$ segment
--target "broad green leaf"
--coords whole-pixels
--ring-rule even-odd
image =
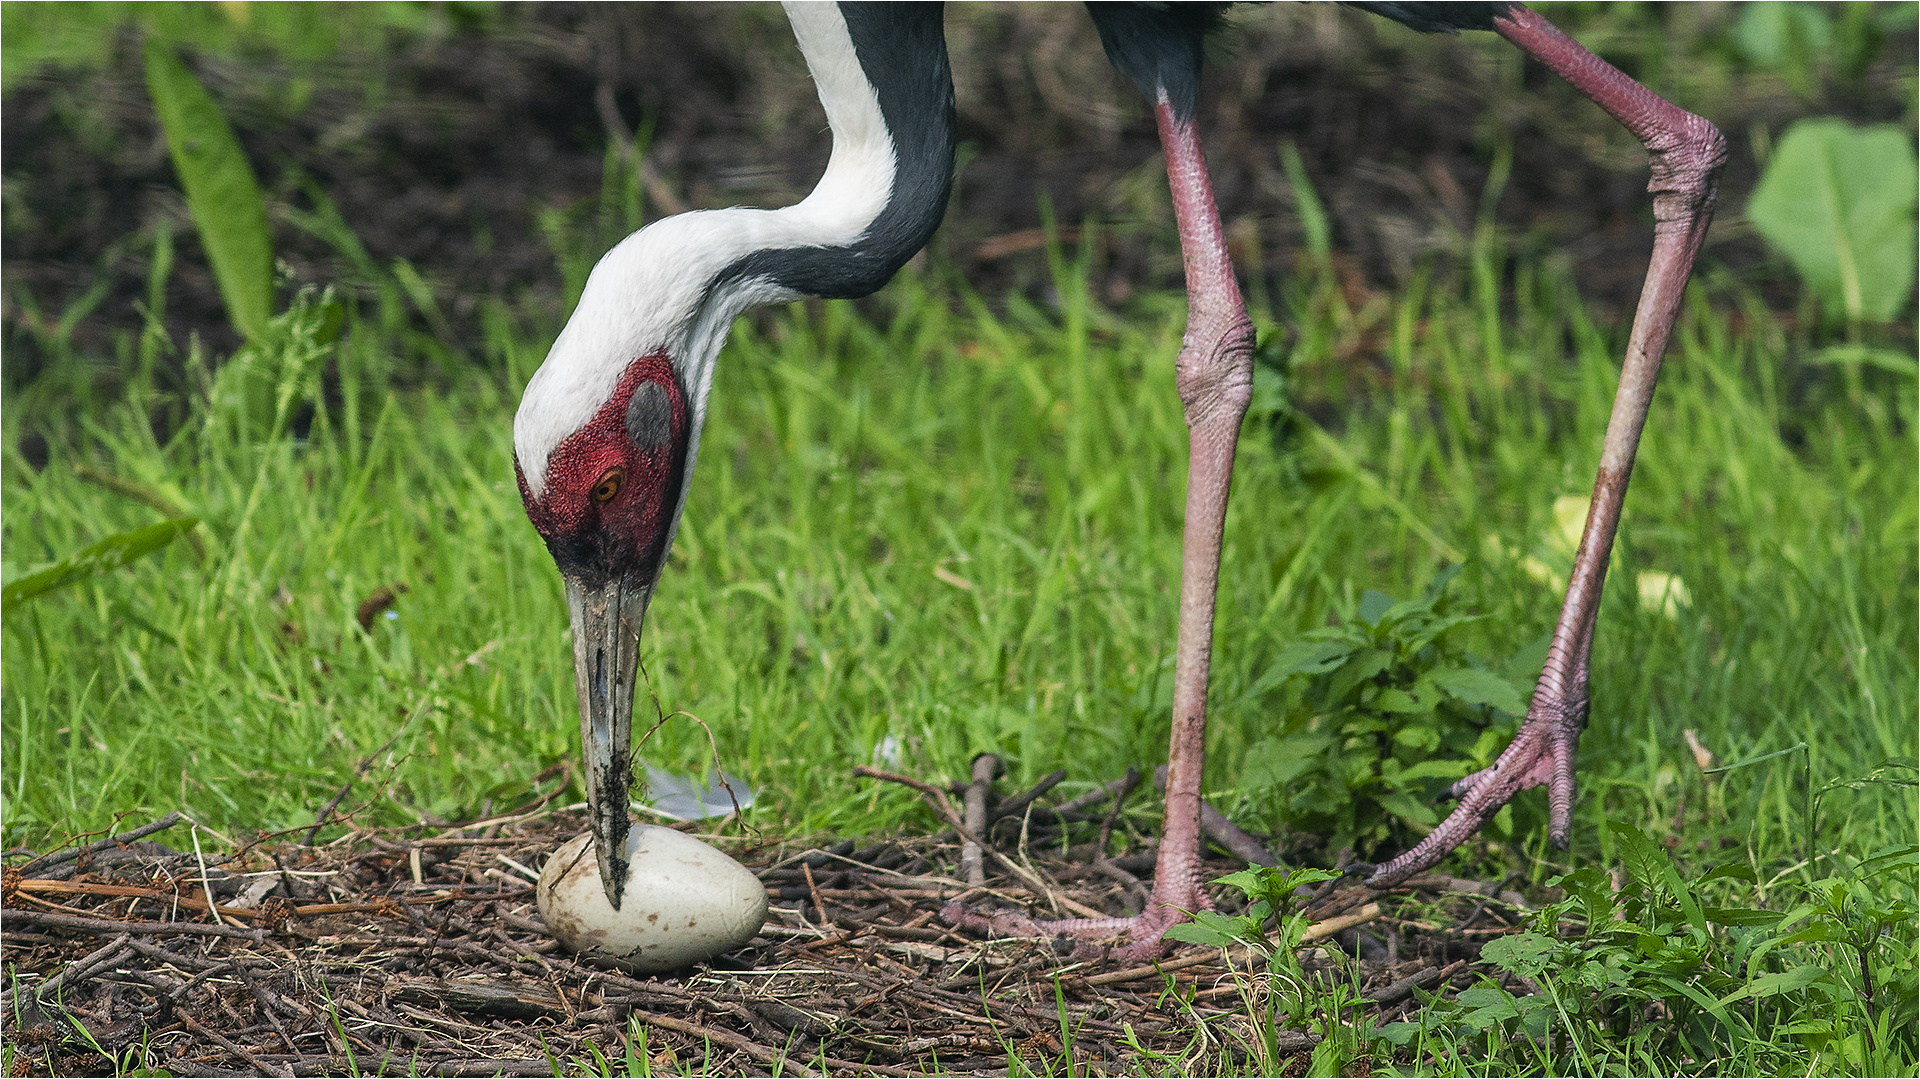
[[[153,35],[145,41],[146,80],[171,156],[233,325],[248,338],[258,338],[265,332],[273,308],[273,260],[265,204],[251,168],[231,128],[206,90],[165,43]]]
[[[1606,823],[1622,849],[1630,876],[1651,891],[1663,884],[1692,927],[1704,937],[1708,931],[1705,917],[1691,891],[1681,879],[1670,858],[1638,829],[1624,822],[1610,820]]]
[[[1347,641],[1296,641],[1282,648],[1271,666],[1256,682],[1250,693],[1256,697],[1297,674],[1319,674],[1337,667],[1357,647]]]
[[[1363,683],[1375,677],[1392,666],[1394,659],[1393,653],[1385,650],[1370,650],[1353,656],[1330,677],[1327,686],[1327,702],[1337,705],[1345,702],[1348,695]]]
[[[1182,923],[1168,929],[1165,935],[1180,941],[1216,947],[1225,947],[1245,939],[1249,929],[1245,919],[1232,918],[1208,911],[1194,912],[1192,922]],[[1258,926],[1253,926],[1251,932],[1258,937]]]
[[[1393,687],[1383,687],[1369,704],[1376,710],[1389,713],[1421,713],[1427,711],[1409,692]]]
[[[1746,908],[1723,908],[1710,906],[1703,908],[1704,917],[1710,922],[1725,925],[1748,926],[1767,926],[1777,924],[1784,918],[1783,912]]]
[[[1249,869],[1237,871],[1217,879],[1214,883],[1238,889],[1246,896],[1250,898],[1258,895],[1261,889],[1262,875],[1256,867],[1249,866]]]
[[[1802,965],[1783,972],[1767,974],[1754,979],[1746,985],[1721,999],[1719,1003],[1723,1006],[1748,998],[1761,998],[1795,991],[1831,977],[1825,969],[1811,965]]]
[[[1739,879],[1751,884],[1757,882],[1757,876],[1751,867],[1740,863],[1727,863],[1713,868],[1698,879],[1697,886],[1703,886],[1714,881],[1724,879]]]
[[[1484,981],[1458,993],[1456,1000],[1468,1010],[1460,1017],[1462,1022],[1474,1031],[1482,1030],[1504,1020],[1520,1018],[1512,995],[1490,981]]]
[[[1436,759],[1418,762],[1398,772],[1395,778],[1402,783],[1433,778],[1452,780],[1458,780],[1473,770],[1472,762],[1461,760],[1440,760]]]
[[[1472,668],[1437,668],[1424,674],[1421,679],[1439,687],[1452,697],[1465,703],[1490,706],[1513,715],[1525,714],[1526,708],[1524,697],[1514,685],[1493,672]]]
[[[1377,625],[1388,612],[1395,607],[1396,601],[1390,596],[1373,589],[1365,589],[1362,595],[1357,614],[1358,620],[1369,625]]]
[[[1519,934],[1497,938],[1483,945],[1481,958],[1517,975],[1530,978],[1536,977],[1548,967],[1555,945],[1555,941],[1536,933],[1524,932]]]
[[[1376,795],[1375,799],[1381,807],[1400,819],[1419,825],[1431,826],[1438,824],[1439,818],[1433,810],[1423,802],[1404,792],[1388,791]]]
[[[1309,769],[1321,767],[1321,758],[1331,741],[1328,735],[1302,735],[1264,740],[1250,748],[1244,761],[1244,773],[1247,783],[1255,787],[1284,787]]]
[[[1892,321],[1913,298],[1916,256],[1914,211],[1920,171],[1911,142],[1900,128],[1888,124],[1855,128],[1836,118],[1812,118],[1794,122],[1776,147],[1748,205],[1748,218],[1767,240],[1784,252],[1822,301],[1851,320]]]
[[[1481,615],[1452,615],[1441,617],[1436,617],[1420,627],[1418,632],[1403,637],[1401,646],[1405,654],[1414,654],[1419,652],[1448,630],[1457,626],[1484,620],[1489,616]]]
[[[47,568],[17,579],[0,588],[0,613],[39,595],[115,569],[162,548],[198,523],[198,518],[188,517],[160,522],[143,528],[110,536],[64,558]]]

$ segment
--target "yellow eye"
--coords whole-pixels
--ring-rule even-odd
[[[609,470],[602,475],[592,490],[591,496],[595,502],[604,503],[613,499],[619,492],[623,483],[623,470],[616,467]]]

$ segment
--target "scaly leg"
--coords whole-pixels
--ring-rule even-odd
[[[1627,127],[1649,150],[1657,234],[1603,445],[1591,503],[1559,621],[1522,730],[1491,767],[1459,781],[1449,793],[1461,800],[1453,813],[1419,844],[1376,870],[1369,883],[1388,886],[1431,866],[1472,835],[1518,791],[1545,784],[1549,789],[1549,835],[1564,850],[1574,798],[1574,752],[1588,714],[1588,664],[1602,587],[1633,462],[1664,352],[1678,313],[1687,280],[1711,218],[1717,174],[1726,157],[1725,140],[1711,123],[1667,102],[1577,44],[1537,14],[1518,4],[1493,22],[1496,31],[1559,74]]]
[[[1210,908],[1200,881],[1202,781],[1206,700],[1223,529],[1239,428],[1251,395],[1254,335],[1233,271],[1193,118],[1179,119],[1163,91],[1156,106],[1157,126],[1167,161],[1189,297],[1189,316],[1175,375],[1190,433],[1189,487],[1186,508],[1166,808],[1151,900],[1139,917],[1041,922],[1014,913],[985,918],[953,903],[942,914],[950,923],[997,935],[1065,936],[1083,939],[1125,937],[1135,958],[1159,953],[1163,931],[1183,918],[1182,912]]]

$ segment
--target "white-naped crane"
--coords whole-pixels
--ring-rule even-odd
[[[527,386],[515,422],[516,465],[528,514],[562,571],[571,621],[590,810],[604,887],[617,908],[625,878],[631,711],[642,621],[690,487],[716,356],[734,318],[752,306],[809,296],[852,297],[873,293],[930,238],[946,207],[954,145],[954,105],[938,4],[797,3],[785,6],[832,129],[832,154],[820,182],[804,200],[788,208],[695,211],[660,220],[624,239],[596,265],[574,314]],[[1222,534],[1237,437],[1251,391],[1254,337],[1231,266],[1194,120],[1205,37],[1222,25],[1225,3],[1088,3],[1107,56],[1150,100],[1168,167],[1190,309],[1175,377],[1191,436],[1166,806],[1151,903],[1138,918],[1037,922],[1020,915],[981,916],[951,907],[948,920],[990,932],[1127,939],[1136,955],[1157,952],[1165,928],[1209,903],[1200,887],[1201,787],[1208,674]],[[1455,784],[1456,810],[1415,847],[1374,870],[1371,883],[1386,885],[1439,862],[1521,789],[1549,787],[1551,839],[1564,848],[1574,794],[1574,752],[1587,715],[1588,660],[1599,598],[1639,435],[1688,275],[1706,232],[1726,143],[1712,124],[1659,98],[1518,3],[1360,3],[1356,5],[1424,32],[1495,31],[1556,72],[1629,129],[1650,151],[1656,239],[1565,600],[1525,724],[1494,765]]]

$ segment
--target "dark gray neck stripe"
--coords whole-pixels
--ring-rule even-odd
[[[955,140],[955,108],[939,3],[841,3],[839,7],[863,72],[873,89],[893,145],[895,164],[892,191],[885,206],[859,238],[850,244],[762,250],[738,259],[715,276],[714,288],[733,281],[758,278],[805,295],[833,298],[863,297],[881,289],[899,268],[924,246],[942,219],[950,189]]]

